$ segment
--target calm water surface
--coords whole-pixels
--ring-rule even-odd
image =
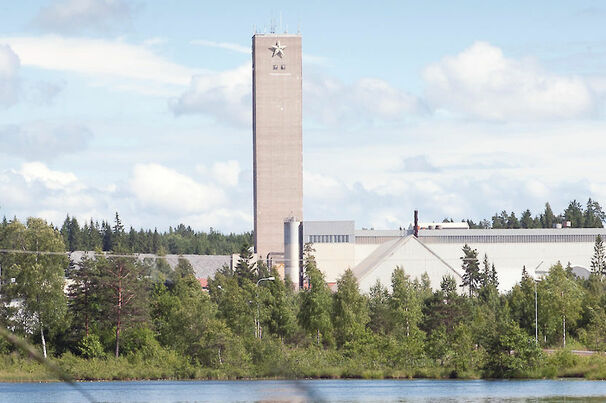
[[[173,381],[103,382],[79,383],[76,388],[62,383],[0,383],[0,402],[80,402],[87,401],[81,390],[93,397],[96,402],[229,402],[284,401],[376,402],[427,402],[432,401],[469,402],[525,401],[530,402],[549,402],[606,401],[606,381],[563,380],[495,381],[476,380],[472,381],[438,380],[305,380],[301,381]]]

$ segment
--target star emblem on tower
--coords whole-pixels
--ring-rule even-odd
[[[273,53],[272,52],[272,57],[277,56],[278,56],[281,58],[282,58],[284,54],[284,50],[286,49],[286,46],[280,44],[280,41],[277,41],[276,44],[269,48]]]

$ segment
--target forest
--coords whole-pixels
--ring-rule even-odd
[[[223,255],[238,253],[244,243],[252,244],[252,232],[247,232],[240,234],[224,234],[212,228],[207,232],[194,230],[189,226],[181,224],[169,227],[168,232],[141,228],[137,230],[132,227],[125,231],[122,248],[130,253],[177,254]],[[602,228],[606,215],[599,203],[590,198],[584,206],[576,200],[571,201],[563,212],[556,215],[548,202],[545,206],[544,211],[533,216],[530,210],[526,209],[517,216],[514,212],[503,211],[493,215],[491,219],[482,219],[477,223],[470,219],[465,220],[471,228],[495,229],[540,228],[552,228],[556,224],[561,224],[569,221],[573,228]],[[56,227],[62,236],[66,250],[110,251],[115,249],[114,229],[112,223],[105,220],[100,221],[91,219],[82,224],[75,218],[68,215],[60,227]],[[0,225],[6,226],[8,222],[5,216]],[[453,218],[446,218],[442,221],[452,222]],[[114,220],[121,220],[117,212]]]
[[[225,267],[209,280],[207,292],[199,284],[188,261],[181,259],[173,271],[162,258],[142,260],[131,257],[128,235],[117,216],[111,231],[112,254],[91,256],[75,265],[68,260],[63,233],[41,219],[13,220],[0,224],[0,326],[32,344],[76,379],[203,379],[343,377],[358,378],[486,378],[582,376],[593,379],[606,379],[606,328],[606,257],[603,240],[596,238],[590,279],[578,279],[564,263],[551,267],[548,274],[536,281],[520,267],[520,281],[507,293],[499,293],[497,272],[486,257],[478,257],[477,251],[467,246],[461,251],[465,288],[458,287],[453,277],[445,276],[434,291],[427,277],[410,279],[404,267],[395,267],[390,284],[375,284],[369,294],[361,294],[355,276],[348,269],[331,292],[313,257],[313,247],[306,245],[304,267],[307,287],[296,293],[292,285],[262,263],[254,262],[247,243],[240,245],[241,257],[233,269]],[[0,380],[44,380],[57,378],[6,340],[0,338]],[[587,356],[576,356],[572,350],[590,350],[597,353]],[[535,294],[537,310],[535,329]]]
[[[606,219],[606,215],[598,202],[589,198],[585,206],[576,200],[571,201],[563,212],[556,215],[553,211],[550,204],[547,201],[543,212],[534,216],[529,209],[524,210],[519,217],[513,212],[509,213],[504,210],[500,213],[495,213],[490,220],[486,219],[481,220],[477,223],[469,219],[465,220],[472,229],[522,229],[545,228],[552,228],[557,224],[564,224],[569,221],[571,228],[603,228],[603,223]],[[444,222],[452,222],[453,220],[445,217]]]
[[[124,233],[124,239],[120,239],[122,249],[131,253],[174,254],[226,255],[238,252],[244,243],[252,243],[252,232],[247,232],[240,234],[223,234],[211,227],[208,232],[195,231],[189,226],[180,224],[175,227],[169,227],[168,231],[160,232],[156,229],[142,229],[136,230],[132,227]],[[99,222],[92,219],[81,225],[76,218],[68,215],[60,228],[57,228],[62,236],[67,251],[85,250],[90,251],[111,251],[116,249],[117,240],[113,226],[110,222],[103,220]],[[121,221],[117,212],[113,221]]]

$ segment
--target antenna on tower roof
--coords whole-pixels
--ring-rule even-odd
[[[279,17],[279,31],[282,32],[282,13],[280,10]]]
[[[273,34],[274,34],[276,30],[275,21],[273,17],[271,18],[270,19],[270,33]]]

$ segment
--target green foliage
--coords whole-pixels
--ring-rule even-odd
[[[77,346],[77,350],[80,355],[85,358],[99,358],[104,356],[104,349],[102,344],[99,338],[96,334],[88,334],[81,339]]]
[[[163,259],[142,261],[129,257],[87,257],[70,265],[62,255],[0,254],[2,269],[2,293],[0,297],[0,323],[41,346],[43,334],[60,363],[80,379],[130,379],[276,377],[307,377],[404,378],[421,376],[443,378],[566,376],[606,377],[606,361],[601,357],[578,357],[566,349],[544,358],[534,340],[534,280],[523,270],[522,280],[505,295],[499,294],[495,268],[485,255],[481,265],[474,250],[466,245],[463,262],[471,292],[460,296],[455,278],[445,275],[438,290],[432,292],[428,275],[413,280],[400,268],[394,269],[390,289],[377,282],[366,296],[360,293],[355,275],[349,270],[338,280],[336,293],[332,293],[315,261],[310,245],[305,246],[305,289],[295,293],[292,283],[280,279],[276,269],[254,261],[247,246],[241,248],[241,260],[234,270],[225,266],[209,282],[209,292],[202,290],[187,259],[180,259],[174,271]],[[544,347],[560,347],[565,334],[575,347],[606,350],[606,281],[595,269],[589,280],[580,280],[559,263],[537,284],[540,344]],[[125,255],[134,250],[186,251],[200,235],[186,228],[172,229],[166,234],[126,230],[117,214],[114,225],[87,222],[78,230],[78,222],[68,216],[60,232],[40,220],[30,219],[26,224],[5,220],[0,223],[0,247],[63,252],[71,249],[107,247]],[[539,218],[525,211],[518,222],[514,213],[495,214],[494,223],[504,227],[538,227],[570,218],[585,226],[601,224],[603,214],[598,204],[590,200],[584,210],[575,201],[566,213],[556,217],[548,206]],[[43,369],[18,356],[6,342],[0,340],[0,379],[50,379]],[[64,272],[69,280],[67,305],[63,294]],[[26,308],[21,312],[10,302],[21,297]],[[597,268],[602,254],[594,253]],[[271,275],[276,280],[256,282]]]
[[[288,279],[282,280],[275,268],[270,272],[271,276],[275,277],[274,281],[268,282],[266,286],[269,291],[264,306],[267,312],[265,322],[270,334],[277,336],[282,340],[292,337],[297,331],[296,314],[297,302],[293,284]]]
[[[156,253],[160,252],[174,254],[230,254],[238,252],[242,244],[252,242],[252,233],[234,234],[223,234],[211,228],[208,232],[195,232],[191,227],[181,224],[164,232],[140,229],[138,231],[130,227],[127,233],[120,221],[121,244],[123,248],[133,253]],[[107,251],[116,250],[118,239],[115,235],[115,227],[104,221],[100,223],[92,219],[81,226],[75,218],[68,215],[62,225],[60,232],[68,251],[82,250],[100,250]]]
[[[253,257],[250,245],[244,244],[240,250],[239,258],[235,269],[235,273],[241,283],[245,279],[252,281],[256,281],[258,277],[257,263],[253,261]]]
[[[392,294],[390,300],[391,315],[394,322],[394,333],[402,337],[412,337],[418,339],[423,339],[420,335],[419,324],[422,318],[422,301],[420,293],[408,276],[401,267],[397,267],[392,274]]]
[[[52,255],[7,253],[0,255],[0,264],[2,268],[2,302],[6,325],[25,335],[40,335],[45,357],[46,355],[46,337],[64,330],[67,325],[67,299],[63,290],[65,282],[64,274],[68,264],[66,256],[60,254]],[[2,248],[35,252],[40,251],[61,252],[65,250],[61,234],[43,220],[36,218],[29,218],[25,225],[15,220],[3,225],[2,237],[0,244]],[[14,300],[22,301],[18,306],[9,303]]]
[[[368,303],[369,307],[369,328],[375,333],[381,334],[385,335],[391,331],[393,327],[389,303],[389,290],[381,284],[379,280],[378,280],[371,288],[369,294],[369,299]]]
[[[584,291],[580,285],[574,280],[568,274],[561,264],[556,264],[550,268],[549,274],[538,286],[539,325],[549,343],[555,343],[559,335],[563,344],[568,333],[575,328],[576,322],[581,316]]]
[[[531,370],[537,367],[541,362],[542,355],[541,351],[533,339],[520,329],[516,322],[511,320],[500,322],[497,328],[497,332],[493,335],[487,346],[487,360],[485,365],[485,369],[489,377],[523,377]]]
[[[482,279],[482,275],[480,271],[477,250],[473,249],[466,244],[465,244],[462,250],[464,254],[461,258],[462,261],[463,279],[461,287],[467,287],[470,297],[476,295],[478,290],[480,287]]]
[[[308,243],[305,248],[305,260],[304,265],[305,275],[307,279],[308,288],[300,292],[300,307],[297,319],[301,327],[309,334],[315,336],[316,345],[322,341],[326,344],[331,344],[333,340],[332,336],[331,307],[331,293],[325,281],[324,275],[316,266],[315,260],[312,254],[311,248]]]
[[[358,283],[351,269],[347,269],[337,282],[337,291],[333,296],[333,322],[335,338],[338,346],[342,346],[361,337],[365,331],[366,325],[369,321],[367,301],[365,297],[360,295]]]
[[[592,257],[590,266],[593,274],[601,278],[602,280],[606,278],[606,253],[604,244],[602,239],[600,235],[598,234],[595,240],[594,253]]]

